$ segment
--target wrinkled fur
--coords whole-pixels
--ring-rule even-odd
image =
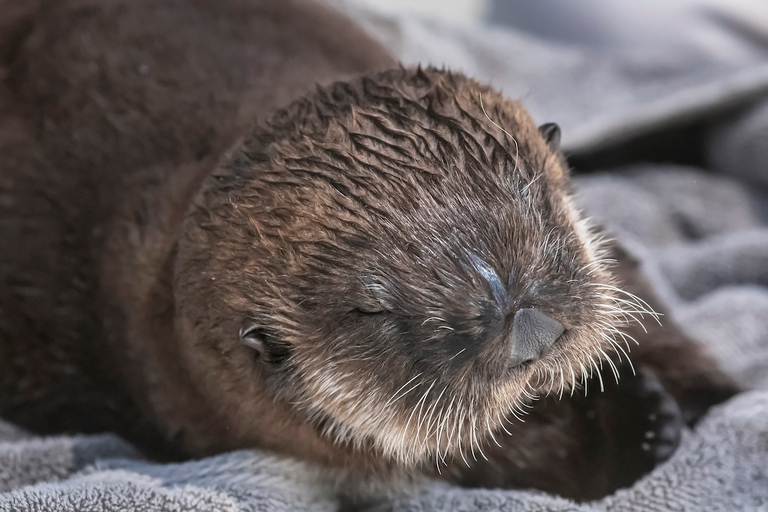
[[[654,463],[619,464],[640,446],[627,425],[648,412],[635,388],[619,385],[593,397],[540,401],[526,425],[512,417],[534,394],[567,392],[613,351],[614,326],[642,339],[638,360],[654,371],[691,419],[736,389],[673,326],[644,333],[610,308],[621,305],[605,250],[571,204],[567,165],[557,149],[546,142],[522,107],[460,74],[438,69],[399,69],[387,53],[344,18],[310,1],[224,0],[219,2],[156,0],[66,0],[18,5],[2,23],[0,105],[0,357],[0,415],[41,432],[115,430],[157,455],[203,455],[241,447],[259,447],[376,477],[424,472],[469,485],[529,486],[584,499],[630,483]],[[553,351],[537,364],[510,370],[504,356],[512,311],[535,306],[567,327]],[[651,297],[632,262],[620,253],[619,273],[630,290]],[[243,326],[255,326],[257,352],[241,343]],[[491,461],[462,466],[477,451],[488,451]],[[617,414],[617,402],[638,406]]]

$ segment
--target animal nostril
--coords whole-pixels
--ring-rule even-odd
[[[511,340],[512,349],[510,365],[517,366],[526,363],[532,363],[542,358],[564,331],[564,327],[560,322],[533,308],[525,308],[517,311],[514,316]]]
[[[514,367],[521,366],[527,366],[532,364],[537,361],[536,360],[531,358],[520,361],[513,356],[512,362],[512,366]]]

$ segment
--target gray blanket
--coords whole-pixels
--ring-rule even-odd
[[[708,349],[749,390],[711,411],[694,431],[687,431],[675,456],[630,488],[595,503],[578,504],[532,491],[465,490],[435,483],[426,486],[418,493],[374,505],[377,510],[505,511],[520,510],[629,511],[670,510],[768,511],[768,233],[768,198],[759,187],[768,183],[768,107],[757,107],[729,124],[721,124],[708,145],[709,170],[653,165],[613,170],[577,180],[580,203],[644,262],[644,269],[677,321]],[[342,505],[333,494],[330,472],[262,452],[242,451],[186,463],[161,465],[144,460],[131,446],[112,435],[41,438],[30,436],[0,421],[0,511],[153,511],[338,510]],[[569,103],[571,111],[563,116],[575,123],[573,98],[584,101],[583,91],[559,80],[571,70],[553,45],[549,50],[552,59],[537,64],[535,78],[528,79],[520,61],[505,62],[504,56],[514,51],[513,41],[529,41],[521,34],[449,27],[357,12],[399,34],[420,33],[423,39],[449,46],[507,68],[507,76],[516,76],[522,89],[547,82],[553,102],[540,101],[536,114],[557,121],[556,106]],[[732,104],[735,95],[744,100],[745,89],[733,88],[734,70],[711,61],[705,73],[709,97],[696,96],[702,91],[673,72],[638,81],[640,88],[655,81],[657,90],[675,90],[679,99],[687,89],[688,101],[676,105],[671,96],[653,120],[658,125],[683,115],[707,117],[718,105]],[[621,121],[624,137],[649,128],[649,116],[632,118],[633,85],[627,74],[623,82],[624,110],[600,114]],[[617,57],[604,61],[601,68],[584,68],[582,83],[600,83],[606,72],[618,78],[629,68]],[[765,68],[756,65],[739,69],[741,83],[750,83],[749,95],[768,86]],[[570,140],[571,149],[595,148],[605,143],[604,126],[599,130],[586,129]],[[399,48],[404,59],[419,52],[410,46]],[[415,43],[407,37],[389,41],[395,46]],[[636,104],[650,99],[638,93]],[[547,42],[537,41],[539,48],[547,49]]]

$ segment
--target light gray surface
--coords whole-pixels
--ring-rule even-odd
[[[595,503],[580,505],[539,493],[520,491],[472,491],[442,486],[427,488],[422,494],[382,504],[383,510],[498,511],[526,510],[625,511],[677,510],[768,511],[768,259],[768,227],[765,214],[768,200],[743,184],[743,153],[723,144],[711,153],[720,174],[689,169],[654,166],[621,170],[582,179],[578,187],[582,203],[643,260],[645,270],[683,327],[704,343],[734,376],[752,390],[711,411],[694,432],[688,432],[675,456],[633,487]],[[328,481],[333,475],[296,462],[257,452],[238,452],[181,464],[156,465],[141,460],[132,448],[113,436],[60,437],[47,439],[28,438],[0,423],[0,511],[182,511],[335,510],[340,506]],[[551,77],[575,72],[581,56],[540,48],[543,62],[524,62],[503,56],[513,54],[517,44],[531,44],[518,34],[493,32],[463,35],[444,27],[404,22],[397,30],[420,35],[428,44],[467,55],[478,49],[487,64],[506,67],[509,78],[548,68]],[[724,128],[715,140],[750,141],[755,160],[749,160],[749,179],[768,184],[768,145],[752,127],[768,126],[768,112],[765,108]],[[581,68],[582,83],[598,84],[610,78],[615,60]],[[722,94],[734,77],[720,68],[709,80],[721,103],[731,100]],[[563,84],[551,83],[553,94],[549,119],[556,119],[557,105],[568,102]],[[759,83],[765,71],[759,66],[741,70],[746,82]],[[613,92],[630,106],[634,97],[640,104],[645,96],[625,90]],[[672,68],[667,75],[655,75],[655,79],[682,77]],[[639,82],[652,82],[637,68]],[[630,107],[621,114],[631,124]],[[418,56],[419,46],[404,49]],[[469,73],[478,68],[468,59]],[[684,111],[691,103],[681,102],[678,107]],[[563,125],[578,127],[573,118]],[[677,105],[670,96],[667,107]]]
[[[538,36],[589,49],[610,53],[644,52],[654,54],[673,54],[686,61],[703,59],[709,61],[727,60],[732,63],[738,62],[749,63],[765,58],[768,48],[762,39],[751,37],[757,33],[768,33],[768,4],[762,0],[631,0],[537,0],[489,0],[488,20],[496,24],[502,24]]]

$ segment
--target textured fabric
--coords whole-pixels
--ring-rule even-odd
[[[643,261],[643,269],[680,324],[707,348],[749,391],[710,411],[694,431],[686,431],[681,445],[673,457],[635,485],[597,502],[580,505],[541,493],[526,491],[466,490],[435,483],[417,494],[376,504],[376,510],[447,511],[703,511],[768,511],[768,217],[768,198],[746,182],[768,184],[768,140],[761,135],[768,125],[768,107],[759,107],[723,125],[710,142],[711,171],[658,165],[619,169],[577,180],[580,204]],[[0,422],[0,511],[174,511],[339,510],[343,505],[334,497],[332,472],[264,453],[244,451],[178,464],[155,464],[143,460],[131,446],[111,435],[38,439]],[[537,86],[525,77],[538,73],[549,100],[532,102],[550,120],[561,121],[573,147],[594,146],[617,118],[624,129],[653,128],[640,107],[670,79],[670,90],[684,91],[684,73],[675,67],[651,77],[642,70],[661,69],[651,62],[644,68],[612,59],[579,67],[585,58],[511,32],[461,29],[402,19],[391,20],[390,33],[419,34],[425,46],[419,47],[415,39],[397,39],[404,62],[430,45],[466,58],[464,69],[471,75],[487,63],[505,71],[509,80],[520,80],[519,96]],[[696,97],[703,89],[690,89],[698,102],[676,95],[666,95],[664,116],[653,117],[655,123],[715,107],[765,85],[768,73],[757,64],[749,69],[707,68],[705,83],[716,95]],[[614,99],[622,97],[625,106],[612,112],[609,100],[584,127],[577,123],[578,104],[569,104],[564,85],[599,84],[606,80]],[[519,45],[537,45],[538,63],[508,58]],[[637,92],[630,80],[610,82],[617,76],[630,77],[629,69],[639,73],[637,83],[650,87]],[[579,71],[575,82],[554,83]],[[563,104],[562,118],[556,114]]]

